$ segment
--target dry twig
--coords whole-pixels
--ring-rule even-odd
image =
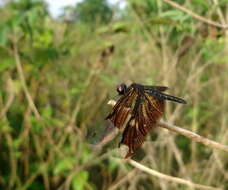
[[[26,82],[22,66],[20,59],[19,53],[18,50],[16,36],[15,39],[13,41],[13,54],[16,64],[17,71],[20,79],[20,81],[22,85],[23,90],[28,101],[30,107],[34,113],[37,119],[40,119],[40,115],[36,107],[31,95],[30,95]]]
[[[217,27],[224,29],[228,29],[228,26],[226,25],[222,25],[224,24],[217,23],[211,20],[205,18],[189,10],[174,2],[170,0],[164,0],[164,1],[177,9],[178,9],[188,14],[194,18],[200,21],[208,24],[212,26]]]
[[[159,172],[151,169],[131,159],[129,159],[128,162],[130,164],[136,168],[140,169],[140,170],[145,172],[151,175],[155,176],[159,178],[165,179],[165,180],[180,184],[183,184],[191,187],[198,188],[206,190],[222,190],[219,188],[217,188],[209,186],[198,184],[196,184],[190,181],[176,177],[170,176]]]
[[[11,77],[7,80],[6,84],[7,83],[8,94],[8,98],[6,103],[4,107],[2,109],[0,113],[0,119],[2,119],[6,114],[10,108],[13,103],[13,102],[15,98],[15,92],[12,78]]]
[[[205,145],[217,149],[223,150],[228,152],[228,146],[226,145],[221,144],[215,141],[208,139],[197,134],[183,128],[173,125],[167,123],[163,121],[160,121],[158,124],[159,127],[165,128],[169,130],[173,131],[189,138],[193,140],[193,141],[200,142]]]

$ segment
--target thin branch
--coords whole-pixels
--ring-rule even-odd
[[[109,190],[115,190],[119,188],[121,187],[119,186],[121,186],[128,181],[130,181],[136,176],[137,170],[138,169],[135,169],[133,170],[128,173],[126,174],[128,175],[124,175],[126,176],[121,177],[121,179],[114,184],[107,189]]]
[[[7,101],[5,105],[2,109],[0,113],[0,119],[2,119],[6,114],[10,108],[13,103],[13,102],[15,98],[15,91],[13,83],[12,78],[9,78],[7,82],[8,96],[8,97]]]
[[[158,123],[158,127],[166,128],[166,129],[170,130],[187,137],[188,138],[192,139],[193,141],[200,142],[203,144],[212,148],[219,149],[228,152],[228,146],[209,139],[201,136],[188,130],[184,129],[181,127],[176,126],[171,124],[169,124],[163,121],[159,121]],[[114,106],[116,103],[116,101],[112,100],[111,100],[107,103],[110,105]]]
[[[113,130],[111,131],[101,139],[101,141],[97,144],[96,144],[94,148],[99,149],[105,145],[113,139],[114,139],[119,132],[120,131],[116,128],[113,128],[115,129],[111,129]]]
[[[193,141],[200,142],[205,145],[213,148],[222,150],[228,152],[228,146],[226,145],[221,144],[217,142],[201,136],[197,134],[183,128],[173,125],[167,123],[163,121],[160,121],[158,124],[159,127],[165,128],[169,130],[173,131],[189,138],[193,140]]]
[[[228,26],[226,25],[221,24],[205,18],[189,10],[174,2],[170,0],[164,0],[164,2],[165,2],[177,9],[178,9],[188,14],[192,17],[195,18],[195,19],[208,24],[212,26],[217,27],[224,29],[228,29]]]
[[[194,188],[198,188],[206,190],[222,190],[219,188],[217,188],[209,186],[198,184],[192,182],[187,180],[176,177],[170,176],[159,172],[151,169],[131,159],[130,158],[127,162],[136,168],[149,174],[166,180],[172,182],[189,186]]]
[[[27,87],[25,77],[23,71],[22,66],[19,55],[18,51],[17,42],[15,38],[13,41],[13,54],[16,64],[17,71],[19,76],[19,78],[21,82],[23,90],[28,101],[29,105],[34,113],[37,119],[40,119],[40,115],[33,101],[32,96],[31,96]]]

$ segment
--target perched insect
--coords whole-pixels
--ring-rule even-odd
[[[121,96],[113,108],[110,114],[105,118],[113,122],[114,126],[120,129],[124,128],[123,133],[122,139],[120,143],[128,146],[128,152],[125,158],[133,155],[137,148],[138,148],[142,145],[144,141],[146,136],[151,129],[156,126],[157,123],[164,112],[165,108],[165,100],[173,101],[179,103],[186,104],[186,100],[162,93],[169,88],[162,86],[149,86],[133,83],[128,88],[125,84],[121,84],[117,86],[117,93]]]

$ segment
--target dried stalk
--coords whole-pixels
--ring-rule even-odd
[[[13,83],[12,78],[9,78],[7,82],[8,96],[8,97],[7,101],[5,105],[0,112],[0,118],[1,120],[4,116],[5,117],[6,114],[10,108],[13,103],[13,102],[15,98],[15,92]]]
[[[193,141],[200,142],[205,145],[213,148],[222,150],[228,152],[228,146],[226,145],[221,144],[217,142],[201,136],[197,134],[183,128],[173,125],[167,123],[163,121],[160,121],[158,124],[159,127],[165,128],[169,130],[173,131],[189,138],[193,140]]]
[[[208,24],[212,26],[217,27],[224,29],[228,29],[228,26],[223,24],[217,23],[211,20],[205,18],[189,10],[174,2],[170,0],[164,0],[164,2],[165,2],[177,9],[178,9],[188,14],[195,19]]]
[[[198,184],[196,184],[190,181],[176,177],[170,176],[159,172],[151,169],[131,159],[130,158],[127,162],[136,168],[149,174],[155,176],[159,178],[165,179],[165,180],[180,184],[186,185],[194,188],[198,188],[206,190],[222,190],[219,188],[217,188],[209,186]]]
[[[16,36],[15,39],[13,41],[13,54],[16,64],[16,66],[19,77],[23,90],[28,101],[30,107],[34,113],[36,118],[39,119],[41,118],[39,113],[37,109],[30,93],[29,92],[26,82],[22,66],[18,50]]]

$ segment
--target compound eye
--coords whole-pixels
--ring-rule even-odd
[[[117,91],[119,95],[124,95],[127,89],[127,86],[123,83],[118,85],[117,86]]]

